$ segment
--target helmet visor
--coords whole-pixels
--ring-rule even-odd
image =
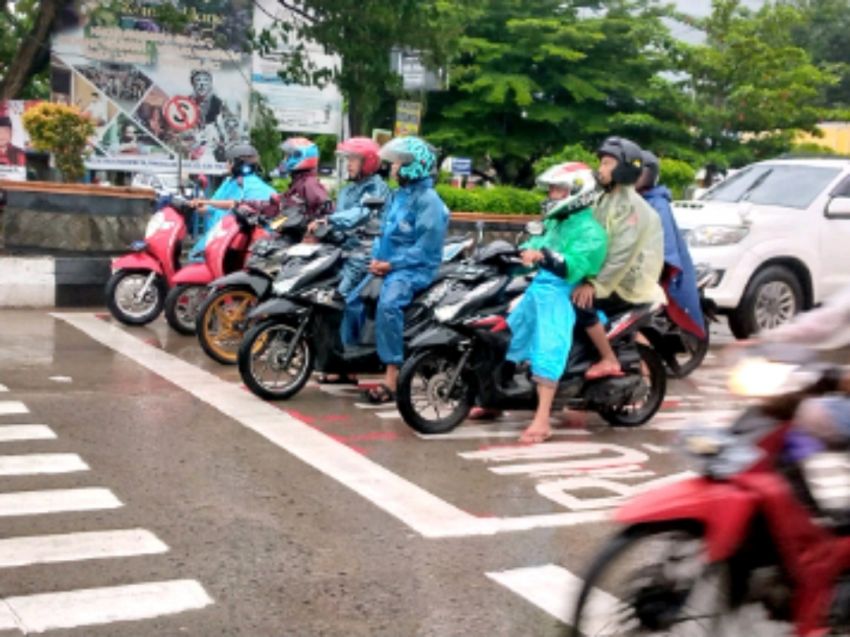
[[[403,165],[411,164],[414,160],[414,154],[407,148],[403,139],[393,139],[382,147],[379,155],[381,160],[390,163],[397,163]]]

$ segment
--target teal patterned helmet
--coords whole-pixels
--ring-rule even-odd
[[[436,163],[436,157],[432,147],[419,137],[408,136],[396,138],[388,142],[381,148],[380,155],[381,160],[391,163],[401,163],[399,174],[400,181],[417,181],[430,176]]]

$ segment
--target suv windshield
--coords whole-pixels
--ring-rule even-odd
[[[780,206],[801,209],[806,208],[841,172],[840,168],[820,166],[769,164],[757,164],[749,167],[732,176],[704,195],[703,200],[725,202],[748,201],[755,204]]]

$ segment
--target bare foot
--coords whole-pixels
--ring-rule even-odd
[[[519,439],[520,444],[539,444],[549,440],[552,436],[552,431],[548,422],[540,423],[533,421],[523,432]]]
[[[624,375],[619,361],[615,361],[601,360],[589,368],[585,375],[586,380],[595,380],[607,377],[618,377]]]

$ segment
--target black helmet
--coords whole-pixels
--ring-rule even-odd
[[[618,164],[612,173],[613,183],[627,185],[636,183],[641,174],[643,167],[642,149],[635,143],[625,138],[613,136],[607,138],[600,146],[597,151],[597,156],[610,156],[617,160]]]
[[[646,150],[642,151],[643,170],[646,177],[642,182],[645,187],[650,188],[656,186],[658,183],[660,175],[660,160],[655,154]]]
[[[241,159],[243,162],[253,164],[259,162],[259,153],[251,144],[243,142],[239,142],[228,147],[226,151],[226,157],[228,161],[234,162]]]

